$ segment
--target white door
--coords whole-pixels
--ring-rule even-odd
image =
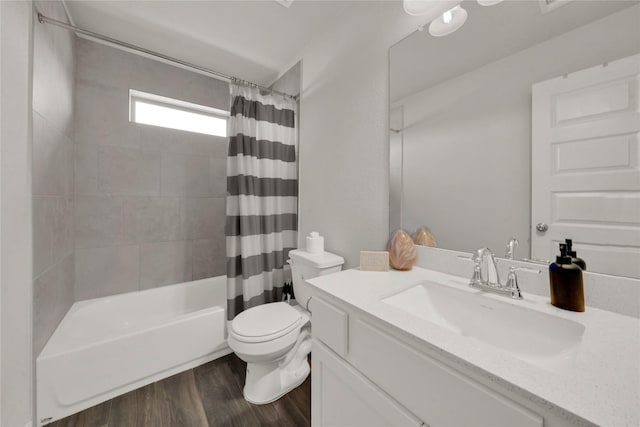
[[[532,86],[532,258],[551,259],[558,251],[558,242],[571,237],[579,256],[585,260],[589,271],[635,277],[640,277],[640,171],[639,167],[640,95],[640,54],[536,84]]]

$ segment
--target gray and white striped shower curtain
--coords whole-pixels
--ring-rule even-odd
[[[229,142],[227,165],[226,249],[227,259],[227,319],[231,320],[243,310],[258,305],[279,300],[284,282],[284,266],[290,250],[297,246],[297,199],[298,189],[296,159],[295,101],[276,95],[261,95],[257,88],[231,83],[231,112],[228,126]]]

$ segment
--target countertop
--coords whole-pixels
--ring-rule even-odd
[[[308,280],[314,293],[319,295],[326,294],[369,315],[402,332],[404,336],[439,352],[449,360],[465,369],[473,369],[477,374],[514,392],[538,405],[543,405],[575,423],[608,426],[640,426],[640,319],[591,307],[580,313],[561,310],[551,305],[547,298],[523,293],[524,300],[512,300],[496,294],[481,293],[480,297],[494,299],[578,322],[585,327],[584,335],[571,360],[557,372],[527,362],[499,348],[451,331],[385,303],[382,299],[425,281],[431,281],[477,293],[481,292],[465,286],[469,279],[417,267],[409,271],[367,272],[353,269]]]

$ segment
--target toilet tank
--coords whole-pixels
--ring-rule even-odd
[[[310,253],[304,250],[296,249],[289,252],[294,293],[296,300],[302,307],[306,309],[310,294],[309,286],[306,282],[306,280],[340,271],[344,262],[342,257],[329,252],[317,253]]]

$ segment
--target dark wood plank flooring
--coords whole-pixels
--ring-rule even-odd
[[[275,426],[284,427],[299,427],[310,426],[311,398],[310,376],[302,385],[275,402],[267,405],[253,405],[245,401],[242,394],[246,365],[234,353],[196,368],[148,385],[58,421],[51,423],[49,427],[228,427],[236,426],[243,427]]]

